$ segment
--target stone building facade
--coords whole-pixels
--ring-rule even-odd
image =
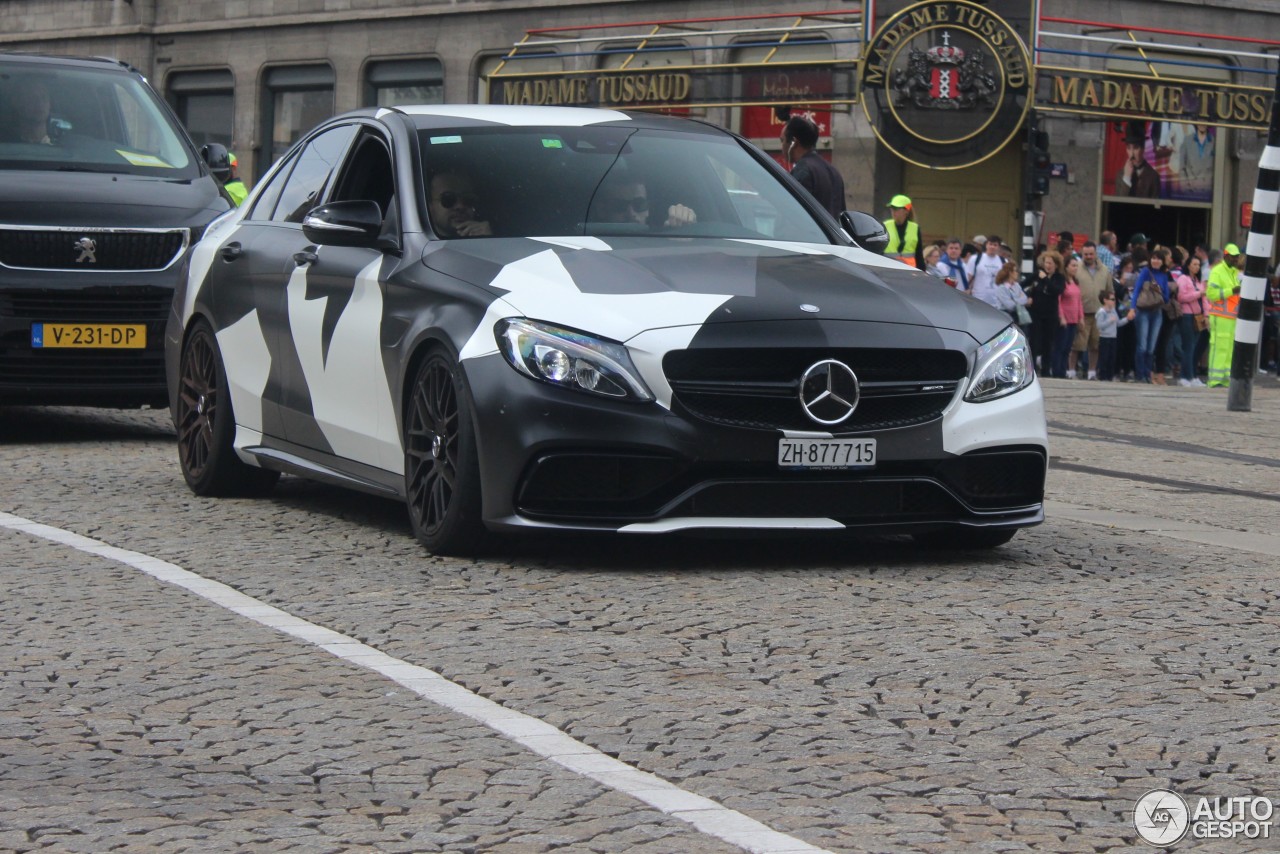
[[[489,97],[485,81],[517,43],[544,55],[524,60],[523,68],[552,75],[596,67],[714,66],[774,60],[781,49],[790,61],[848,63],[861,57],[868,34],[860,18],[879,21],[908,5],[907,0],[831,2],[829,17],[800,20],[815,4],[785,0],[755,9],[727,0],[567,0],[534,6],[502,0],[227,0],[203,4],[170,0],[0,0],[0,50],[115,56],[141,69],[175,109],[199,142],[222,141],[239,155],[242,174],[252,183],[307,127],[329,114],[363,106],[415,102],[477,102]],[[1264,37],[1280,33],[1280,7],[1272,0],[1046,0],[987,0],[1040,11],[1038,44],[1029,45],[1034,65],[1128,73],[1144,49],[1166,61],[1137,71],[1156,78],[1178,71],[1208,87],[1243,85],[1271,89],[1279,44]],[[1108,226],[1124,235],[1140,229],[1165,242],[1242,242],[1241,207],[1250,200],[1265,134],[1256,127],[1214,127],[1213,186],[1206,197],[1134,201],[1115,198],[1113,175],[1118,120],[1088,110],[1040,113],[1055,169],[1042,205],[1047,229],[1094,235]],[[926,237],[996,232],[1013,239],[1021,232],[1028,182],[1025,133],[973,166],[944,170],[904,159],[884,145],[862,106],[845,102],[824,112],[822,148],[845,175],[849,207],[880,213],[889,197],[904,191],[914,197]],[[780,147],[766,107],[744,103],[697,107],[689,112],[742,133],[769,151]],[[1037,104],[1048,98],[1042,72]]]

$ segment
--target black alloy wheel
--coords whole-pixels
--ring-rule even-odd
[[[233,446],[235,423],[224,367],[213,330],[203,321],[198,321],[189,335],[181,357],[178,396],[175,409],[175,425],[178,435],[179,460],[184,477],[194,493],[205,496],[254,495],[268,492],[279,479],[279,473],[245,464],[235,453]]]
[[[405,419],[405,456],[406,498],[414,534],[429,550],[437,554],[468,554],[474,550],[482,534],[479,469],[469,398],[458,367],[447,355],[437,351],[429,355],[418,370],[412,387]]]

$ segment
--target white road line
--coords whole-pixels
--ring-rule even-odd
[[[624,763],[578,741],[546,722],[500,705],[442,677],[434,671],[397,659],[347,636],[296,617],[227,586],[151,556],[113,546],[71,532],[0,512],[0,526],[53,542],[130,566],[159,580],[186,589],[241,616],[314,645],[343,660],[378,673],[430,701],[479,722],[515,742],[565,768],[636,799],[705,833],[755,854],[831,854],[822,849],[772,829],[747,816]]]

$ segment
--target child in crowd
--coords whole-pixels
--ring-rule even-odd
[[[1096,313],[1097,328],[1099,333],[1099,361],[1097,379],[1105,381],[1113,381],[1116,363],[1118,329],[1133,320],[1136,312],[1129,310],[1123,318],[1118,315],[1116,308],[1116,296],[1111,290],[1102,290],[1099,295],[1102,306]]]

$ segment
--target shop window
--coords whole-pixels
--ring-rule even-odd
[[[505,54],[482,57],[477,65],[477,103],[504,103],[501,78],[495,81],[493,90],[494,96],[490,98],[489,76],[496,72],[500,75],[541,74],[564,71],[564,60],[548,48],[520,48],[514,57]],[[510,77],[509,80],[518,80],[518,77]]]
[[[268,70],[264,80],[265,86],[263,127],[271,129],[268,156],[260,159],[260,173],[286,153],[299,138],[314,126],[334,114],[334,71],[327,65],[272,68]]]
[[[443,67],[439,60],[429,59],[382,61],[369,64],[366,71],[363,97],[365,106],[377,106],[382,107],[417,104],[440,104],[444,102]]]
[[[830,68],[819,66],[796,66],[792,63],[830,63],[836,60],[836,46],[826,38],[794,37],[779,45],[783,33],[771,32],[753,36],[730,52],[730,61],[735,64],[762,64],[761,68],[744,70],[736,76],[734,97],[740,102],[748,104],[762,101],[802,104],[816,93],[830,93],[833,89],[833,73]],[[754,140],[781,159],[779,140],[783,124],[772,106],[742,106],[734,130]],[[803,108],[793,112],[813,120],[820,131],[819,148],[826,148],[830,144],[831,110]]]
[[[1120,120],[1107,123],[1103,151],[1102,194],[1127,203],[1170,201],[1211,204],[1217,177],[1222,129],[1192,122]],[[1201,114],[1199,98],[1210,97],[1205,114],[1214,115],[1220,85],[1232,83],[1230,66],[1218,59],[1202,55],[1121,48],[1106,60],[1107,73],[1203,81],[1211,86],[1183,85],[1180,100],[1191,115]],[[1162,98],[1178,84],[1155,79]]]
[[[693,53],[682,40],[647,40],[643,42],[616,42],[602,44],[599,49],[601,53],[599,67],[603,69],[634,69],[657,68],[672,66],[688,67],[693,64]]]
[[[234,135],[234,78],[230,70],[172,72],[166,80],[166,98],[198,147],[215,142],[231,148]]]

